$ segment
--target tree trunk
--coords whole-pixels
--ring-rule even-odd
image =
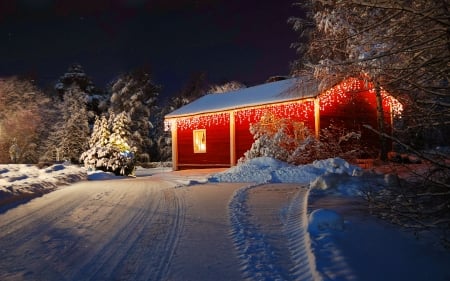
[[[379,136],[380,142],[380,160],[385,161],[387,161],[387,141],[385,137],[383,135],[385,132],[384,119],[384,115],[382,103],[382,99],[381,90],[380,86],[378,82],[375,82],[375,92],[376,96],[377,112],[377,117],[378,131],[380,132]]]

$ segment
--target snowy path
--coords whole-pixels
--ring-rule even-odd
[[[0,280],[164,280],[184,226],[186,208],[184,199],[176,194],[176,190],[165,182],[146,179],[126,179],[113,181],[86,182],[77,184],[52,193],[11,210],[0,217],[0,246],[2,258],[0,262]]]
[[[173,258],[171,271],[169,275],[169,280],[215,280],[217,281],[242,280],[239,263],[230,235],[230,226],[228,214],[228,203],[234,191],[243,186],[243,184],[221,183],[219,184],[210,184],[198,185],[176,190],[184,190],[187,205],[185,227],[180,239],[178,248]]]
[[[298,228],[302,223],[302,205],[306,191],[298,185],[264,185],[253,188],[246,188],[244,183],[209,183],[173,188],[186,178],[183,174],[171,173],[128,179],[82,182],[56,191],[0,214],[0,280],[233,280],[293,280],[297,279],[312,280],[304,243],[302,233]],[[248,236],[235,236],[239,226]],[[191,175],[188,181],[200,179],[202,175]],[[241,254],[243,245],[247,248],[245,255]],[[240,213],[239,205],[245,213]]]

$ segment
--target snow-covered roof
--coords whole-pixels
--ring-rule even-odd
[[[292,78],[284,80],[278,81],[241,89],[225,93],[213,94],[208,94],[166,115],[166,118],[182,117],[192,115],[238,109],[253,106],[265,105],[270,104],[314,97],[318,95],[316,84],[304,83],[298,78]]]

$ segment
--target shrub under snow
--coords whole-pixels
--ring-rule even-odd
[[[238,160],[244,162],[249,159],[253,159],[259,157],[271,157],[281,161],[297,165],[310,163],[316,160],[337,157],[341,157],[347,159],[357,158],[363,154],[359,141],[361,135],[357,132],[350,132],[340,127],[333,124],[321,131],[321,139],[317,139],[303,123],[284,118],[279,118],[269,113],[262,117],[260,121],[251,125],[250,130],[254,138],[254,142],[249,150],[244,153],[244,157]],[[365,153],[368,149],[364,149]]]

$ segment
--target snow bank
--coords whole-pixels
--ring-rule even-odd
[[[211,182],[246,182],[255,184],[276,183],[297,183],[307,185],[316,193],[331,194],[342,196],[360,196],[367,192],[386,187],[395,184],[396,180],[392,175],[383,175],[365,171],[357,166],[349,164],[348,162],[340,158],[333,158],[315,161],[311,164],[295,166],[269,157],[259,157],[238,165],[220,173],[213,174],[207,179]]]
[[[72,183],[86,178],[86,173],[85,169],[75,165],[57,164],[41,169],[34,165],[22,164],[10,164],[6,165],[0,165],[0,205],[17,201],[26,198],[33,198],[49,192],[57,188],[57,186]]]
[[[116,176],[114,173],[110,172],[105,172],[100,170],[97,170],[93,171],[89,171],[87,175],[87,179],[90,180],[108,180],[113,179],[124,178],[124,176]]]
[[[315,161],[311,164],[298,166],[288,164],[284,162],[268,157],[258,157],[250,160],[237,166],[231,168],[223,172],[212,175],[209,180],[213,182],[241,182],[264,183],[299,183],[306,184],[312,182],[318,177],[326,173],[330,173],[342,175],[357,175],[361,171],[359,167],[351,165],[341,158],[334,158],[323,160]]]

